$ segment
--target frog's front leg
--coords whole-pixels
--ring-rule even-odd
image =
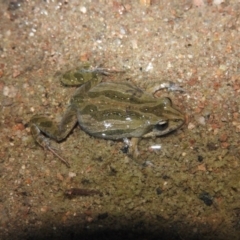
[[[76,111],[70,106],[67,110],[59,124],[57,124],[46,116],[38,114],[33,116],[30,121],[30,129],[33,137],[38,144],[44,148],[49,150],[52,152],[59,158],[69,167],[69,166],[68,162],[58,155],[50,145],[50,142],[48,138],[43,135],[43,133],[49,137],[59,142],[60,141],[66,138],[73,128],[76,125],[77,121]]]
[[[129,157],[130,157],[137,161],[139,155],[138,144],[139,143],[141,139],[140,138],[136,138],[132,137],[130,141],[128,138],[124,138],[123,140],[125,144],[125,147],[129,148],[128,149],[128,153]]]
[[[139,138],[132,138],[131,141],[130,145],[129,154],[132,155],[135,160],[137,159],[139,155],[138,144],[139,143],[141,139]]]

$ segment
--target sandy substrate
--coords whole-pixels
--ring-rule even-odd
[[[0,197],[0,239],[81,239],[130,239],[240,239],[240,148],[239,144],[240,124],[240,2],[236,0],[190,1],[178,0],[130,1],[78,0],[60,1],[48,0],[44,1],[4,0],[0,2],[0,102],[1,106],[0,129],[0,184],[2,193]],[[28,123],[32,116],[37,113],[43,113],[59,121],[75,88],[63,87],[55,75],[78,65],[86,61],[95,66],[127,71],[117,81],[132,81],[135,85],[144,86],[152,82],[172,81],[182,86],[186,93],[162,91],[157,92],[156,97],[169,96],[178,109],[186,114],[186,123],[182,128],[166,136],[154,139],[142,140],[139,145],[140,159],[145,165],[138,164],[122,151],[124,145],[121,141],[115,142],[93,138],[76,127],[66,140],[59,144],[53,143],[58,149],[61,155],[69,161],[71,168],[67,168],[53,154],[37,145],[32,138]],[[71,188],[87,190],[87,197],[80,191],[71,192]],[[161,150],[153,150],[150,146],[161,146]],[[104,80],[115,81],[114,76]]]

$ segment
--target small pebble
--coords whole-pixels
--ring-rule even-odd
[[[225,1],[223,0],[213,0],[213,4],[218,5],[219,5]]]
[[[72,172],[69,172],[68,176],[71,178],[76,177],[76,173]]]
[[[198,123],[202,125],[206,125],[205,118],[202,116],[198,117],[197,116],[196,120]]]
[[[193,123],[189,123],[188,125],[188,129],[191,130],[195,128],[195,125]]]
[[[13,98],[17,95],[17,89],[13,86],[4,86],[3,89],[3,95],[8,97]]]
[[[80,6],[80,11],[85,14],[87,11],[86,7],[82,6],[81,8]]]
[[[152,70],[153,68],[153,64],[150,62],[146,68],[146,72],[148,72]]]
[[[188,154],[185,152],[183,152],[182,155],[184,157]]]

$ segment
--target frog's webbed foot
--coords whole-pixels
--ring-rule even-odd
[[[171,82],[163,83],[161,84],[162,88],[167,88],[169,92],[170,91],[176,91],[185,92],[185,88],[184,90],[179,84],[169,81]]]
[[[169,91],[173,91],[186,92],[185,89],[184,89],[178,84],[170,81],[168,82],[164,82],[158,85],[156,85],[152,87],[148,88],[148,92],[150,92],[154,93],[158,91],[163,89],[167,89]]]
[[[96,70],[101,72],[102,74],[107,76],[114,73],[125,73],[125,71],[124,70],[120,70],[105,68],[96,68]]]
[[[31,127],[31,132],[36,142],[45,149],[49,150],[51,152],[57,157],[68,167],[70,167],[70,164],[56,152],[57,149],[51,146],[49,139],[44,136],[41,132],[39,128],[34,124],[32,124]]]
[[[89,72],[91,72],[103,75],[108,76],[114,73],[123,73],[126,71],[122,70],[118,70],[107,68],[95,67],[93,67],[89,69],[84,69],[84,71]]]

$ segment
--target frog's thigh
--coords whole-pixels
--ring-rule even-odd
[[[65,113],[59,125],[58,132],[59,130],[58,137],[58,141],[60,141],[67,137],[67,136],[71,131],[73,129],[77,122],[77,114],[75,109],[71,106],[70,106]]]
[[[45,133],[48,136],[54,139],[57,139],[59,134],[59,131],[56,123],[54,122],[49,118],[43,115],[34,115],[31,120],[30,122],[31,128],[31,132],[34,138],[36,139],[40,133],[41,132]]]

